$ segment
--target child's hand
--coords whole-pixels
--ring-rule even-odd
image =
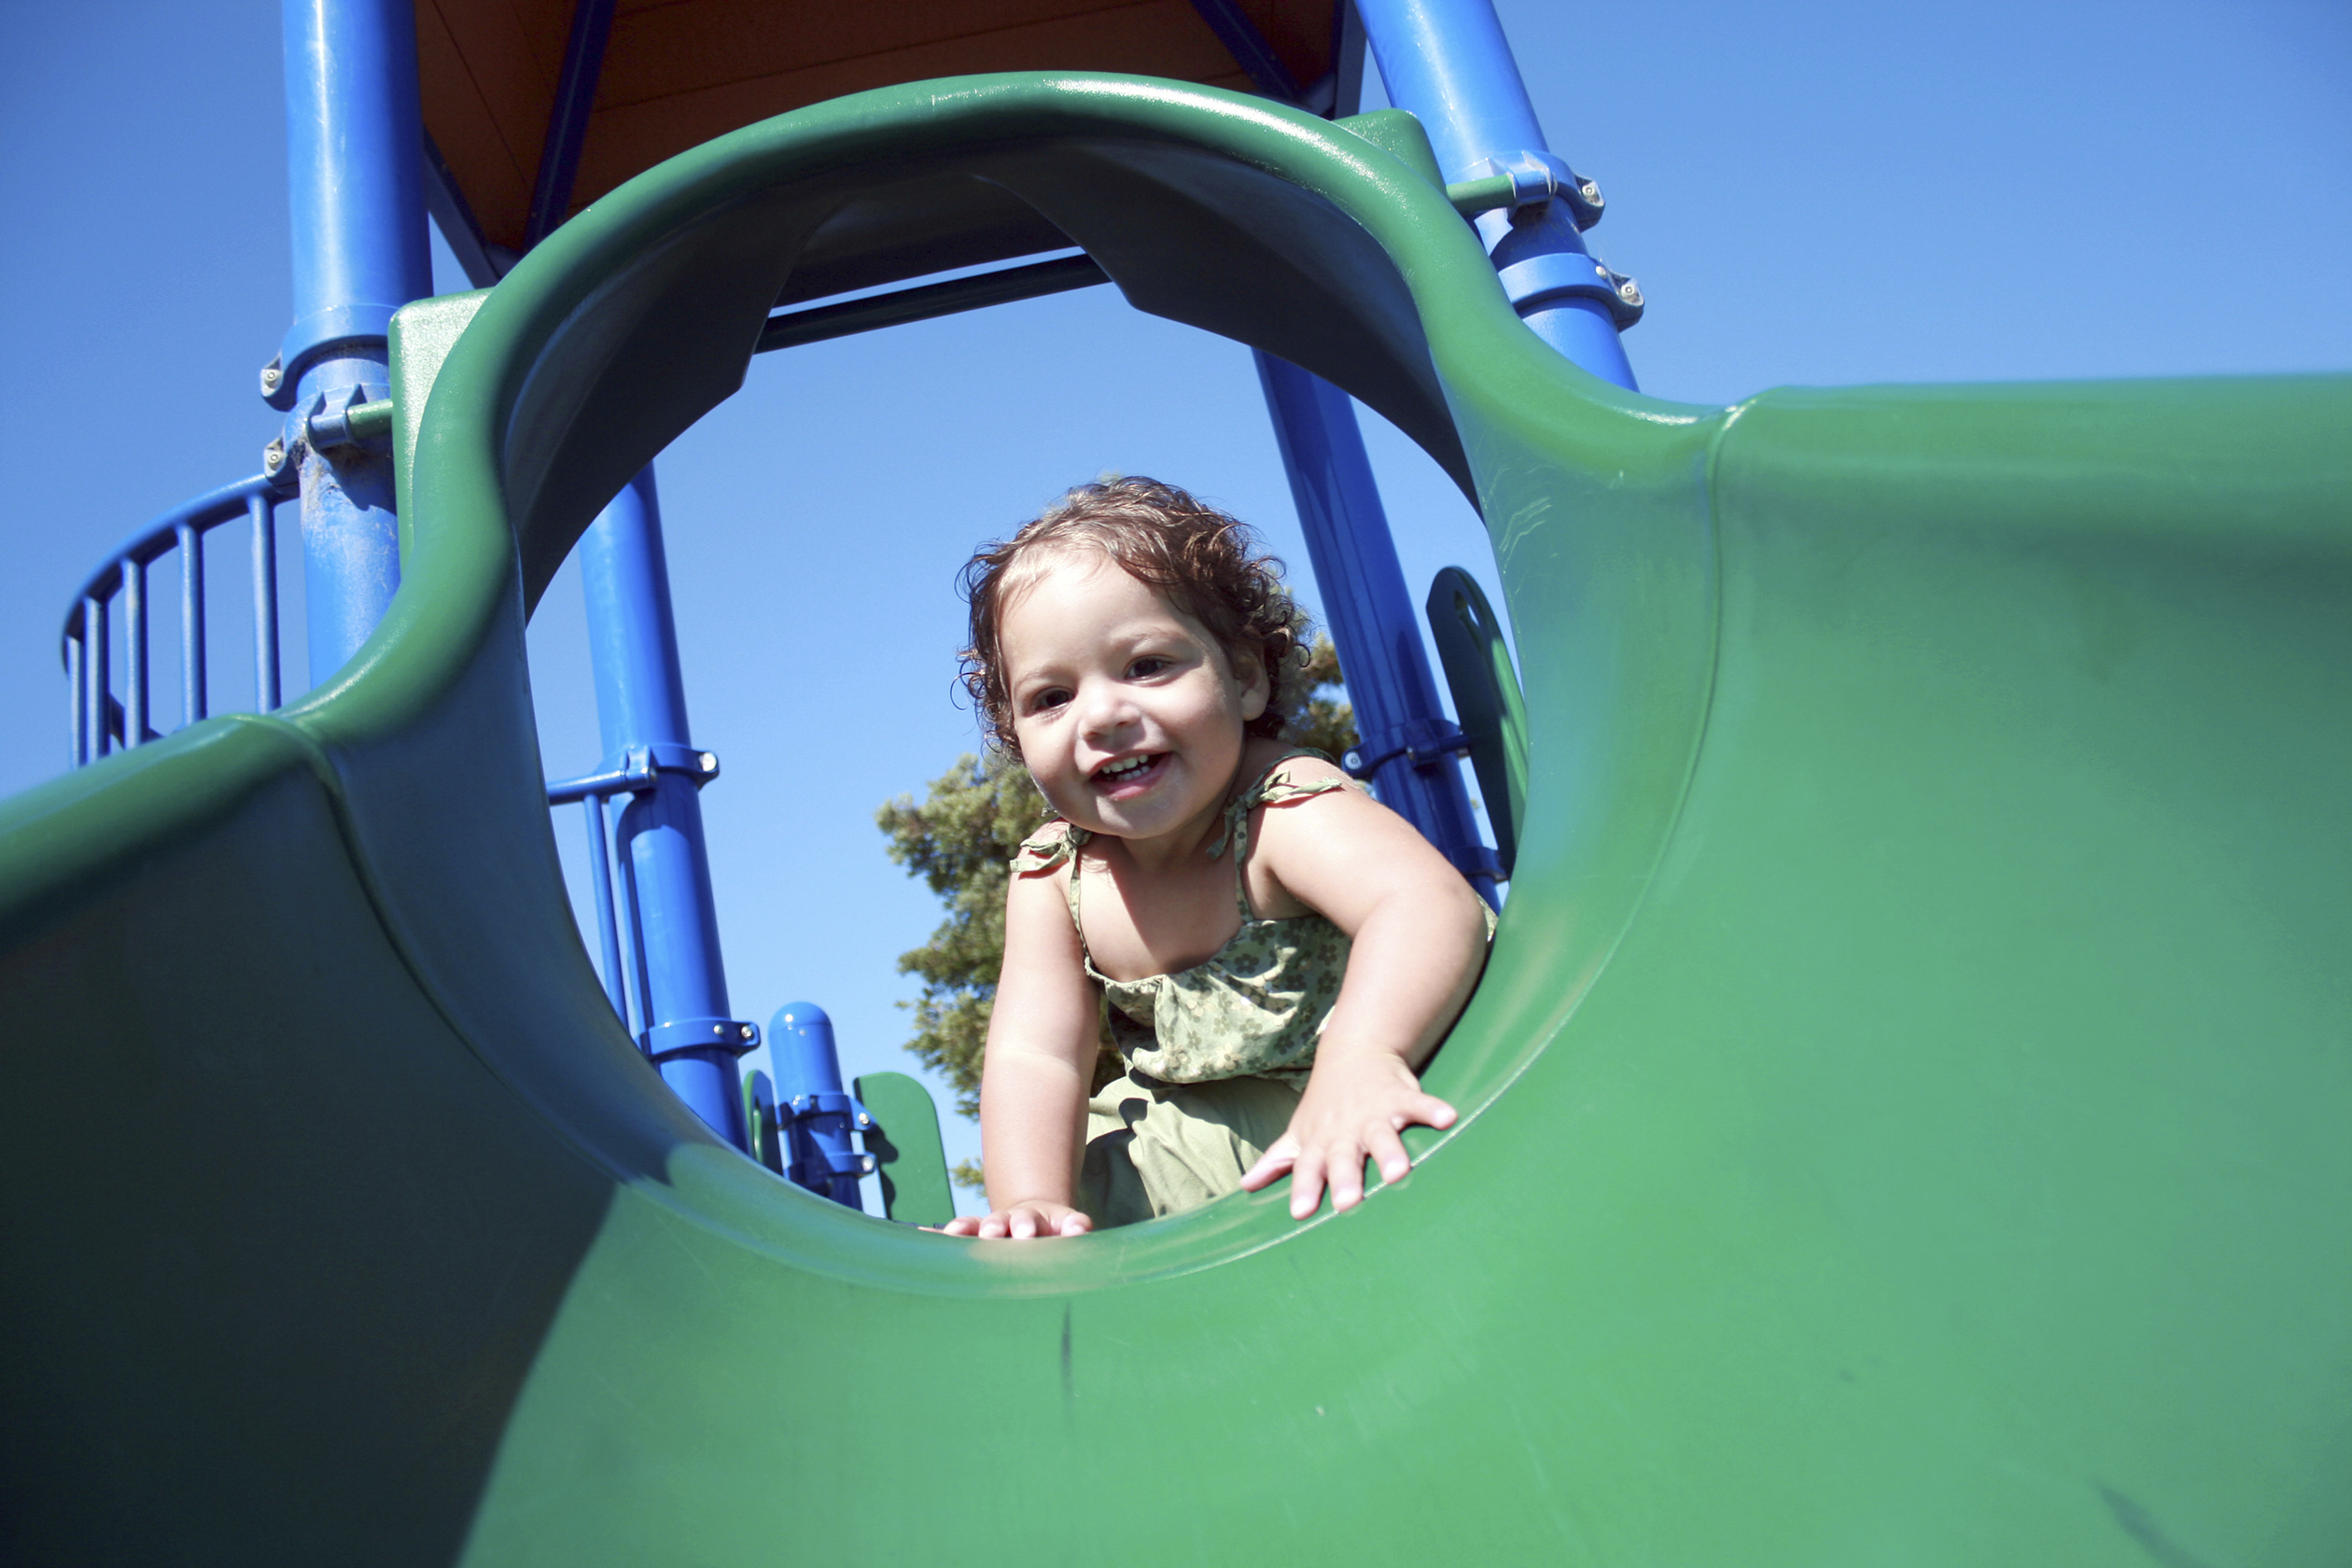
[[[1421,1089],[1415,1073],[1395,1055],[1377,1049],[1337,1054],[1327,1052],[1319,1059],[1288,1128],[1240,1180],[1245,1191],[1262,1190],[1288,1170],[1292,1177],[1291,1213],[1301,1221],[1316,1212],[1327,1183],[1336,1211],[1350,1210],[1365,1197],[1365,1159],[1377,1160],[1385,1182],[1396,1182],[1408,1172],[1411,1163],[1399,1135],[1406,1126],[1419,1124],[1445,1129],[1457,1118],[1453,1107]]]
[[[1093,1223],[1089,1215],[1067,1204],[1046,1200],[1024,1200],[1001,1208],[983,1217],[960,1216],[941,1228],[944,1234],[986,1239],[1024,1239],[1078,1236],[1091,1231]]]

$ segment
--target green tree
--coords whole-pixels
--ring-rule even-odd
[[[1003,915],[1011,859],[1021,842],[1047,815],[1046,805],[1025,769],[993,748],[982,756],[966,753],[930,786],[922,803],[904,794],[884,805],[875,814],[891,859],[923,879],[946,905],[946,917],[925,945],[901,955],[898,969],[922,980],[922,995],[909,1003],[916,1029],[907,1048],[955,1087],[959,1111],[975,1117],[984,1046],[1003,951]],[[1309,699],[1291,725],[1295,743],[1338,756],[1356,744],[1351,707],[1343,698],[1336,650],[1327,637],[1317,637],[1308,665]],[[1106,1041],[1097,1074],[1099,1084],[1118,1071]],[[967,1161],[954,1172],[959,1183],[977,1187],[979,1172]]]

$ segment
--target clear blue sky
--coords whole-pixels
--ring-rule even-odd
[[[2336,0],[1658,4],[1633,8],[1506,0],[1500,7],[1553,146],[1609,193],[1595,248],[1643,282],[1650,313],[1627,342],[1645,390],[1695,402],[1727,401],[1771,385],[2352,371],[2352,10]],[[1303,570],[1304,556],[1245,349],[1134,312],[1100,288],[764,357],[743,392],[679,441],[659,464],[694,732],[727,765],[706,797],[733,1001],[749,1017],[805,997],[833,1013],[850,1072],[907,1065],[895,962],[939,917],[931,897],[886,862],[870,817],[882,799],[920,787],[974,742],[970,716],[950,701],[957,568],[975,540],[1009,529],[1065,485],[1110,469],[1173,479],[1254,520]],[[253,388],[289,317],[277,9],[273,0],[92,0],[69,7],[0,0],[0,210],[9,216],[0,257],[0,449],[12,480],[0,578],[0,794],[63,767],[65,702],[54,639],[68,596],[105,552],[144,520],[194,493],[254,471],[276,423]],[[1477,520],[1417,451],[1366,422],[1409,576],[1490,562]],[[548,769],[581,772],[596,761],[577,584],[567,574],[534,625],[532,660]],[[231,614],[215,642],[231,703],[243,675]],[[243,540],[231,530],[213,569],[236,572]],[[567,811],[559,840],[575,861],[579,828]],[[950,1117],[957,1153],[977,1141]],[[441,287],[464,287],[441,251]]]

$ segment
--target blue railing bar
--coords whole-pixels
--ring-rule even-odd
[[[280,437],[289,466],[299,467],[308,673],[313,686],[330,679],[372,634],[399,586],[399,544],[391,455],[370,446],[317,447],[303,441],[313,416],[389,398],[387,325],[397,308],[432,292],[423,186],[415,7],[411,0],[282,0],[288,204],[293,258],[293,322],[264,384],[264,400],[288,416]]]
[[[107,613],[105,599],[92,595],[82,600],[82,637],[86,680],[84,708],[84,727],[87,743],[83,755],[85,762],[99,760],[108,752],[110,679]]]
[[[265,713],[277,708],[280,699],[274,535],[273,524],[274,497],[266,490],[252,495],[249,503],[252,529],[252,557],[257,694],[257,709]]]
[[[569,205],[613,16],[614,0],[576,0],[566,51],[546,132],[527,221],[525,249],[529,249],[563,222]]]
[[[845,301],[782,312],[770,315],[753,349],[758,354],[999,304],[1099,285],[1111,279],[1094,259],[1083,254],[1006,268]]]
[[[649,467],[612,498],[578,545],[602,742],[606,758],[651,757],[657,777],[623,809],[614,847],[627,870],[628,918],[639,946],[641,1039],[677,1022],[731,1019],[698,791],[716,761],[692,745],[652,472]],[[655,1063],[664,1080],[721,1138],[740,1149],[748,1146],[735,1044],[714,1037],[708,1044],[685,1043],[663,1053]]]
[[[147,594],[147,570],[146,563],[133,561],[125,565],[124,604],[126,651],[126,683],[123,742],[126,749],[142,744],[147,735],[148,695],[148,637]]]
[[[625,1029],[628,1018],[617,916],[612,890],[607,844],[608,825],[604,796],[598,792],[585,795],[591,875],[595,888],[603,966],[602,973],[608,997]]]
[[[86,763],[84,656],[80,640],[77,637],[67,639],[65,653],[69,706],[69,768],[77,768]]]
[[[1478,834],[1435,682],[1353,408],[1347,394],[1295,365],[1259,350],[1253,354],[1326,618],[1345,672],[1359,735],[1379,800],[1411,822],[1494,905],[1499,864]]]
[[[590,799],[601,799],[616,793],[632,792],[651,787],[658,771],[643,754],[632,752],[623,767],[572,779],[550,783],[545,787],[548,804],[552,806]]]
[[[182,521],[175,529],[181,564],[182,725],[198,721],[207,716],[206,671],[206,623],[202,532],[191,523]]]
[[[177,541],[180,525],[188,523],[201,534],[247,512],[250,496],[273,491],[273,483],[267,476],[259,474],[199,496],[148,522],[113,551],[77,589],[63,632],[67,639],[79,635],[80,602],[92,596],[110,597],[120,587],[122,564],[127,560],[151,561],[171,550]]]
[[[619,866],[627,941],[625,973],[633,987],[634,1015],[623,1013],[623,1017],[636,1039],[654,1025],[651,963],[644,936],[642,907],[639,897],[633,845],[621,836],[629,830],[625,813],[616,825],[614,842]]]
[[[1355,0],[1392,103],[1421,120],[1449,186],[1507,175],[1529,181],[1528,204],[1482,214],[1475,222],[1513,306],[1536,334],[1583,369],[1630,390],[1636,383],[1617,333],[1640,311],[1640,290],[1590,258],[1578,229],[1599,218],[1600,194],[1549,150],[1491,0]]]

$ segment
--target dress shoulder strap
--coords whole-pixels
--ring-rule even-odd
[[[1257,805],[1307,798],[1346,789],[1365,791],[1365,785],[1351,777],[1295,783],[1281,776],[1286,763],[1304,758],[1332,763],[1330,756],[1315,749],[1296,748],[1283,752],[1226,806],[1223,836],[1209,848],[1212,858],[1231,844],[1235,870],[1237,901],[1245,922],[1258,919],[1248,897],[1244,864],[1249,846],[1249,817]]]
[[[1009,863],[1015,875],[1036,875],[1051,871],[1068,861],[1071,871],[1065,886],[1065,898],[1083,946],[1084,933],[1080,912],[1079,876],[1081,864],[1077,852],[1093,835],[1087,831],[1054,815],[1023,841]]]

